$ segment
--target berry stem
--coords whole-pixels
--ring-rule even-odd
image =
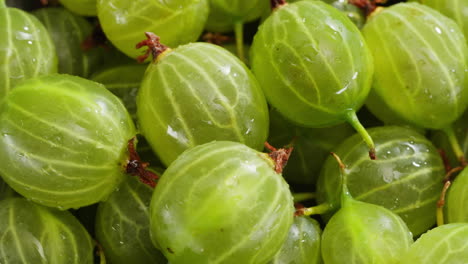
[[[332,209],[332,206],[328,203],[324,203],[311,207],[304,207],[301,205],[296,205],[295,217],[296,216],[304,216],[319,215],[324,214],[328,212]]]
[[[373,160],[377,159],[376,154],[375,145],[373,141],[373,140],[364,127],[360,122],[354,110],[351,109],[347,111],[346,115],[346,119],[356,131],[360,134],[362,138],[369,148],[369,156],[371,160]]]
[[[341,175],[341,184],[342,190],[341,201],[341,205],[344,206],[352,199],[352,197],[347,186],[347,178],[346,165],[345,165],[337,154],[333,152],[331,152],[331,154],[335,159],[337,162],[338,163]]]
[[[438,149],[439,154],[442,160],[444,165],[445,171],[447,173],[451,170],[451,166],[450,161],[448,158],[446,153],[445,150],[441,149]]]
[[[456,176],[456,173],[461,171],[465,168],[461,166],[452,169],[447,172],[444,178],[444,186],[441,193],[440,197],[437,203],[436,217],[437,221],[437,226],[443,225],[444,223],[444,217],[443,208],[445,204],[445,200],[446,194],[451,184],[454,180]]]
[[[443,208],[445,204],[445,201],[446,193],[448,190],[451,184],[451,180],[450,182],[449,180],[445,182],[440,198],[438,202],[437,203],[437,209],[436,216],[437,226],[440,226],[444,224],[444,217]]]
[[[452,126],[450,125],[446,127],[441,130],[446,134],[452,149],[455,155],[459,161],[462,167],[467,167],[468,163],[465,156],[463,151],[460,146],[459,142],[455,133]]]
[[[267,155],[274,161],[275,165],[275,172],[280,174],[283,170],[286,165],[293,150],[293,146],[277,149],[269,144],[268,142],[265,142],[265,148],[269,150],[271,152]]]
[[[158,57],[163,53],[166,51],[170,50],[170,48],[160,43],[160,37],[151,32],[145,32],[147,39],[140,42],[136,45],[137,50],[138,49],[144,46],[147,46],[148,48],[143,55],[139,56],[137,59],[138,62],[142,63],[149,57],[150,53],[151,53],[153,57],[153,61],[157,61]]]
[[[160,178],[158,175],[147,168],[150,163],[142,162],[135,148],[135,137],[128,141],[128,145],[127,146],[129,154],[129,159],[126,166],[126,172],[133,176],[137,176],[141,182],[153,188],[156,186],[156,180]]]
[[[293,196],[294,202],[300,203],[301,202],[313,199],[316,197],[316,193],[293,193]]]
[[[242,21],[239,21],[235,23],[234,28],[236,43],[237,54],[241,61],[242,61],[245,63],[246,63],[246,59],[244,53],[244,41],[243,34],[244,34],[243,30],[244,26]]]

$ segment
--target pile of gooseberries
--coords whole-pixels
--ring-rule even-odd
[[[468,263],[468,34],[467,0],[215,0],[0,0],[0,235],[0,263],[104,263],[241,264],[441,263]]]

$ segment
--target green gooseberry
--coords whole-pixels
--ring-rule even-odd
[[[71,11],[79,15],[86,16],[96,16],[97,14],[97,10],[96,6],[97,2],[96,0],[60,0],[60,3],[65,7]]]
[[[431,264],[436,262],[438,264],[443,264],[468,263],[468,250],[466,250],[468,245],[468,223],[454,223],[452,224],[447,224],[433,228],[416,240],[407,253],[402,258],[401,264]]]
[[[416,3],[401,3],[386,8],[372,15],[363,28],[363,34],[375,59],[375,73],[373,87],[368,100],[378,98],[380,102],[368,104],[370,111],[378,107],[382,113],[388,113],[414,125],[425,128],[434,129],[444,129],[461,116],[468,105],[468,47],[462,32],[455,22],[429,7]]]
[[[296,185],[306,184],[309,185],[315,185],[324,162],[334,147],[350,136],[354,134],[354,130],[349,124],[345,123],[339,124],[331,127],[323,128],[304,128],[290,122],[279,114],[275,109],[270,109],[270,125],[268,142],[274,146],[285,146],[291,144],[294,148],[284,169],[282,173],[283,176],[289,184]]]
[[[186,150],[169,166],[160,179],[153,194],[150,206],[150,230],[153,243],[159,248],[171,263],[209,263],[213,264],[248,263],[266,263],[272,259],[286,239],[294,218],[293,198],[287,184],[279,173],[275,172],[275,163],[269,155],[259,152],[240,143],[227,141],[213,141]]]
[[[58,57],[58,72],[84,77],[88,77],[94,70],[100,61],[99,58],[100,54],[99,50],[93,49],[86,51],[81,46],[85,39],[91,35],[93,28],[91,24],[86,19],[71,12],[63,8],[41,8],[31,13],[41,21],[49,33],[54,43]]]
[[[61,264],[65,263],[72,264],[90,264],[94,263],[94,253],[93,255],[94,244],[89,234],[76,218],[69,211],[60,211],[56,209],[42,206],[22,198],[9,198],[4,200],[0,201],[0,263],[42,263]]]
[[[364,13],[361,9],[356,6],[352,4],[350,4],[348,0],[320,0],[331,5],[339,10],[345,14],[358,28],[362,28],[365,22],[366,18]],[[300,1],[301,0],[289,0],[288,2],[292,3]],[[318,1],[316,0],[308,0],[311,1]]]
[[[445,202],[445,216],[447,223],[454,223],[461,222],[468,223],[468,188],[467,190],[468,182],[468,167],[465,167],[461,173],[457,176],[449,188]]]
[[[364,264],[371,263],[388,264],[386,263],[399,264],[403,254],[405,254],[413,242],[412,234],[401,217],[389,210],[381,206],[355,200],[349,192],[347,185],[348,181],[347,179],[349,170],[336,154],[334,154],[335,164],[337,160],[341,174],[341,208],[336,212],[325,226],[322,237],[321,251],[324,262],[330,264],[353,263],[355,264],[360,263]]]
[[[111,194],[107,200],[100,203],[97,211],[96,220],[96,238],[103,248],[107,261],[114,264],[143,263],[167,263],[167,261],[159,250],[156,249],[151,242],[149,230],[150,226],[149,219],[149,206],[153,190],[152,188],[144,184],[134,177],[128,177],[119,186],[117,190]]]
[[[295,3],[281,5],[275,9],[259,28],[255,35],[251,49],[251,67],[261,86],[269,103],[288,119],[297,124],[308,127],[327,127],[343,123],[347,121],[360,133],[368,145],[371,158],[375,158],[373,154],[374,143],[358,120],[356,112],[362,105],[370,90],[373,72],[373,60],[366,43],[358,28],[343,14],[331,5],[318,1],[300,1]]]
[[[305,216],[299,216],[294,218],[294,221],[291,227],[286,240],[281,248],[270,263],[271,264],[298,264],[302,263],[313,264],[318,264],[322,263],[321,252],[321,236],[322,232],[319,224],[315,219]]]
[[[460,27],[468,41],[468,12],[465,11],[468,9],[468,2],[465,0],[416,0],[420,3],[428,6],[440,12],[450,18],[454,20]]]
[[[37,203],[62,209],[77,208],[95,203],[105,199],[121,181],[125,174],[124,169],[128,159],[127,142],[134,137],[136,133],[134,125],[128,113],[120,100],[102,85],[76,76],[55,74],[27,80],[19,85],[6,96],[0,107],[0,158],[2,162],[0,169],[0,175],[15,191]]]
[[[351,195],[357,200],[382,206],[396,213],[404,220],[414,236],[420,235],[436,223],[436,205],[443,187],[443,181],[445,170],[443,162],[436,148],[422,135],[412,129],[394,126],[383,126],[368,129],[369,133],[376,143],[377,160],[368,160],[367,155],[367,149],[365,144],[358,135],[351,136],[334,149],[335,153],[341,157],[344,163],[348,164],[346,182],[347,187]],[[317,200],[320,204],[324,203],[329,205],[332,212],[339,208],[341,190],[340,186],[341,178],[336,161],[330,156],[326,161],[320,173],[317,185]],[[327,214],[323,216],[326,220],[331,215]]]
[[[0,99],[4,98],[7,93],[19,83],[27,79],[42,75],[45,75],[57,72],[57,57],[53,42],[46,29],[42,23],[34,16],[26,12],[19,9],[0,6],[0,60],[2,63],[0,66]]]
[[[167,45],[174,47],[197,40],[203,30],[209,11],[208,0],[181,0],[159,1],[135,0],[130,1],[126,0],[97,0],[97,5],[98,17],[103,30],[108,39],[120,50],[128,56],[135,58],[140,55],[139,51],[135,49],[135,45],[141,41],[141,37],[144,32],[155,32],[163,39]]]
[[[403,220],[396,214],[384,207],[349,199],[349,201],[343,203],[342,208],[333,216],[325,227],[322,237],[322,248],[321,250],[324,263],[334,264],[349,263],[360,263],[364,264],[373,263],[385,264],[389,263],[396,264],[400,263],[402,255],[406,253],[413,241],[411,233]]]
[[[267,137],[268,129],[268,110],[265,98],[257,81],[248,68],[235,56],[223,48],[209,43],[191,43],[179,47],[173,50],[165,48],[148,67],[137,96],[137,115],[141,132],[145,137],[163,163],[167,166],[188,148],[215,140],[225,140],[241,142],[254,149],[261,150]]]

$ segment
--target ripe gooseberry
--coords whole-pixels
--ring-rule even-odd
[[[301,263],[314,264],[318,264],[322,263],[322,259],[320,250],[321,246],[321,236],[322,232],[319,224],[316,220],[306,216],[299,216],[295,217],[285,242],[273,259],[269,264]]]
[[[0,60],[2,63],[0,66],[0,100],[13,88],[22,81],[36,76],[45,75],[57,72],[57,57],[53,42],[46,29],[42,23],[34,16],[26,12],[19,9],[6,7],[4,1],[0,1]]]
[[[167,261],[159,250],[156,249],[151,242],[149,230],[149,214],[148,210],[153,190],[154,189],[132,177],[127,177],[118,187],[116,191],[111,194],[107,200],[99,203],[96,216],[96,238],[103,248],[107,260],[111,263],[117,264],[140,263],[167,263]]]
[[[159,1],[135,0],[130,1],[126,0],[97,0],[97,5],[98,17],[103,30],[108,39],[120,50],[128,56],[135,58],[140,55],[139,51],[135,49],[135,44],[141,41],[141,35],[145,32],[155,32],[164,39],[166,44],[173,47],[195,41],[201,34],[207,18],[209,9],[208,4],[208,0],[181,0]]]
[[[269,155],[259,152],[240,143],[225,141],[213,141],[186,150],[169,166],[160,179],[151,199],[150,212],[151,236],[155,245],[159,248],[171,263],[267,263],[279,250],[286,238],[293,221],[294,208],[292,195],[287,184],[279,173],[275,171],[277,165]]]
[[[215,140],[227,140],[240,142],[260,151],[267,137],[268,129],[268,110],[265,98],[257,81],[248,68],[235,56],[228,51],[216,45],[205,43],[191,43],[172,50],[159,43],[159,38],[151,33],[147,33],[150,50],[154,52],[154,60],[149,65],[145,73],[137,98],[137,115],[141,132],[158,155],[163,163],[167,166],[188,148]]]
[[[15,191],[37,203],[62,209],[77,208],[98,202],[106,198],[123,179],[125,165],[128,161],[127,142],[137,134],[131,118],[120,100],[102,85],[76,76],[54,74],[33,78],[20,84],[5,97],[0,108],[0,159],[3,164],[0,168],[0,175]]]
[[[464,0],[415,0],[420,3],[428,6],[436,10],[450,18],[454,20],[460,27],[468,41],[468,14],[466,11],[468,7],[468,2]]]
[[[342,176],[341,208],[332,217],[325,227],[322,236],[322,246],[321,250],[324,263],[332,264],[353,263],[361,263],[398,264],[405,253],[413,242],[412,235],[405,223],[398,215],[387,209],[381,206],[354,200],[347,189],[347,167],[335,156],[338,160]]]
[[[468,251],[466,250],[468,233],[468,223],[454,223],[452,224],[446,224],[432,229],[424,234],[411,246],[409,250],[402,258],[400,264],[412,264],[416,263],[421,264],[431,264],[435,261],[439,264],[468,263]]]
[[[344,163],[349,164],[346,170],[347,176],[345,182],[351,195],[357,200],[382,206],[400,215],[415,237],[424,232],[436,223],[436,205],[443,187],[443,180],[445,173],[445,167],[437,149],[422,135],[412,129],[394,126],[370,127],[369,133],[377,144],[376,151],[379,159],[370,161],[367,157],[367,148],[358,135],[351,136],[334,149],[335,153],[341,157]],[[317,200],[319,204],[330,204],[333,212],[339,207],[341,191],[340,184],[342,178],[335,160],[330,156],[325,162],[320,173],[317,185]],[[325,218],[330,216],[325,214]]]
[[[293,122],[306,127],[325,127],[339,124],[347,121],[360,133],[370,149],[369,154],[371,158],[375,158],[373,141],[359,121],[355,112],[363,103],[370,89],[373,72],[372,58],[363,37],[356,26],[338,10],[329,5],[319,1],[300,1],[295,3],[279,5],[260,27],[255,35],[251,49],[251,67],[265,93],[268,102],[284,116]]]
[[[375,107],[386,114],[395,115],[409,123],[423,128],[434,129],[441,129],[451,137],[451,141],[455,142],[451,124],[460,117],[468,105],[468,47],[464,36],[457,24],[452,20],[433,9],[417,3],[400,3],[383,9],[382,11],[372,15],[362,30],[375,60],[376,65],[374,83],[367,104],[372,113]],[[460,161],[464,163],[464,156],[456,142],[452,148]]]
[[[10,198],[0,201],[0,263],[59,263],[82,264],[90,264],[94,263],[94,256],[93,252],[94,244],[91,237],[86,230],[74,216],[69,211],[60,211],[56,209],[42,206],[22,198]]]

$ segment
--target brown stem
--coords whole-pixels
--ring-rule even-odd
[[[459,158],[459,162],[460,162],[462,168],[466,167],[467,165],[468,167],[468,161],[465,156],[463,156]]]
[[[444,178],[444,182],[451,181],[453,181],[455,177],[453,177],[454,174],[458,172],[463,170],[465,168],[462,166],[457,167],[453,168],[447,172]]]
[[[444,217],[443,208],[445,204],[445,200],[446,194],[451,184],[455,178],[455,176],[454,176],[457,172],[461,171],[465,168],[461,166],[453,168],[447,172],[444,178],[444,186],[441,193],[439,200],[437,202],[437,210],[436,214],[437,224],[439,226],[444,224]]]
[[[159,179],[159,176],[151,171],[146,169],[150,163],[142,162],[138,154],[135,149],[135,137],[128,141],[128,145],[127,146],[129,154],[129,159],[126,166],[126,172],[133,176],[137,176],[140,180],[142,182],[148,185],[153,188],[156,186],[156,180]]]
[[[287,4],[288,3],[284,0],[270,0],[270,2],[271,10],[275,10]]]
[[[445,182],[444,186],[439,199],[437,203],[436,216],[437,227],[438,226],[440,226],[444,224],[444,212],[443,208],[445,204],[445,200],[446,194],[451,184],[451,181],[449,180]]]
[[[287,163],[292,152],[294,147],[293,146],[277,149],[269,144],[268,142],[265,142],[265,147],[269,150],[270,150],[269,156],[272,158],[275,163],[275,172],[279,173],[283,173],[282,172]]]
[[[446,193],[448,190],[451,184],[451,181],[446,181],[444,185],[443,189],[441,193],[440,198],[437,203],[437,207],[440,208],[442,208],[444,206],[445,202]]]
[[[438,149],[439,154],[442,159],[445,169],[446,174],[447,173],[452,169],[450,163],[450,162],[447,155],[446,154],[445,150],[442,149]]]
[[[168,49],[168,47],[160,43],[160,37],[151,32],[145,32],[147,39],[140,42],[136,45],[137,50],[138,49],[144,46],[146,46],[149,48],[145,51],[144,55],[142,55],[137,58],[138,62],[142,63],[143,62],[148,58],[150,53],[152,54],[153,58],[153,60],[156,60],[159,55]]]

